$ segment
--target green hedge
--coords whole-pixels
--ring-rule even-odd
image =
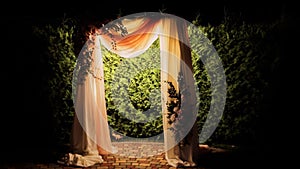
[[[216,143],[235,143],[259,140],[257,133],[262,112],[263,91],[268,87],[268,77],[278,62],[278,55],[274,48],[276,44],[271,38],[276,28],[276,24],[265,25],[261,24],[249,24],[233,20],[227,19],[219,25],[208,25],[202,26],[195,20],[194,24],[205,34],[215,48],[222,61],[225,72],[227,85],[227,95],[224,113],[218,126],[214,133],[207,142]],[[128,59],[122,58],[103,49],[104,62],[106,98],[109,125],[117,131],[131,137],[149,137],[162,133],[162,117],[160,113],[161,104],[159,91],[160,85],[159,55],[158,42],[155,42],[147,52],[136,58]],[[76,60],[74,42],[81,38],[75,30],[79,25],[71,20],[65,20],[60,24],[51,24],[34,30],[48,46],[43,57],[47,58],[48,66],[51,70],[47,80],[48,94],[52,113],[55,120],[55,130],[56,136],[60,142],[68,143],[70,134],[70,127],[72,123],[74,112],[71,98],[72,86],[72,73]],[[198,120],[199,134],[207,116],[211,103],[210,78],[198,54],[203,52],[208,56],[210,51],[205,50],[205,46],[198,46],[199,51],[193,51],[192,58],[196,81],[200,94]]]
[[[139,57],[131,58],[121,58],[115,54],[112,53],[103,48],[105,82],[107,109],[109,125],[118,132],[130,137],[151,137],[161,133],[162,129],[161,103],[160,90],[160,64],[159,45],[157,40],[148,50]]]
[[[54,139],[58,145],[64,145],[69,143],[70,139],[70,135],[71,127],[73,122],[74,110],[72,96],[72,85],[73,71],[75,67],[76,59],[77,58],[75,53],[74,44],[76,32],[77,31],[76,26],[77,22],[71,18],[64,18],[53,23],[45,25],[34,26],[33,29],[35,35],[41,40],[41,44],[43,44],[46,46],[39,46],[44,48],[45,53],[41,53],[41,58],[42,64],[46,63],[44,68],[46,73],[43,83],[45,90],[43,94],[48,95],[48,100],[49,106],[52,110],[45,110],[45,112],[50,111],[52,115],[53,119],[48,119],[53,121],[53,133],[48,133],[54,135]]]
[[[261,138],[260,125],[261,125],[262,107],[264,103],[264,92],[269,86],[269,78],[279,62],[279,51],[275,37],[278,23],[268,24],[248,24],[228,17],[224,22],[215,26],[210,25],[204,26],[199,25],[199,28],[207,37],[212,43],[222,61],[226,76],[227,92],[226,103],[222,118],[217,128],[214,133],[207,142],[218,143],[228,143],[233,144],[246,143],[244,144],[257,142]],[[194,55],[193,60],[195,70],[195,76],[200,92],[200,107],[198,124],[201,129],[207,117],[207,113],[209,110],[211,98],[210,83],[209,77],[205,68],[199,57]],[[197,20],[193,23],[197,26]],[[203,52],[207,52],[204,48]]]

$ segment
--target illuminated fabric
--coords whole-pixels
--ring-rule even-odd
[[[80,54],[74,72],[74,97],[74,101],[76,114],[74,119],[72,137],[73,153],[81,155],[82,162],[86,159],[85,166],[89,166],[98,163],[102,162],[101,154],[110,153],[116,153],[116,149],[112,146],[107,119],[105,97],[103,65],[101,47],[102,46],[124,58],[131,58],[136,57],[145,52],[155,40],[159,39],[161,59],[161,83],[162,105],[164,132],[164,139],[166,151],[166,158],[169,164],[176,167],[179,163],[192,166],[196,164],[194,162],[199,146],[197,130],[192,120],[191,126],[193,134],[189,135],[191,143],[183,148],[179,148],[172,133],[168,132],[169,125],[166,118],[167,110],[166,104],[169,99],[167,91],[168,87],[165,81],[172,82],[178,91],[179,88],[177,80],[179,72],[182,72],[188,84],[194,84],[194,78],[188,74],[193,72],[187,30],[187,23],[181,19],[170,15],[162,14],[160,15],[134,17],[127,19],[122,19],[120,26],[124,26],[127,30],[126,34],[122,34],[118,31],[103,28],[98,30],[92,35]],[[195,98],[193,88],[190,88],[191,92],[191,98]],[[190,104],[196,103],[194,99],[189,99]],[[76,162],[68,162],[76,166]],[[78,166],[83,166],[81,162]]]

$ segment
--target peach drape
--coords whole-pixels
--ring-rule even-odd
[[[158,37],[160,41],[161,69],[161,84],[162,106],[164,133],[164,140],[166,152],[165,156],[169,164],[176,167],[177,165],[195,166],[197,153],[199,143],[196,124],[192,117],[190,121],[185,128],[190,141],[188,145],[180,147],[175,140],[175,136],[168,129],[170,126],[166,120],[167,109],[166,104],[169,99],[167,91],[168,87],[166,81],[171,81],[179,91],[181,86],[177,83],[178,73],[182,72],[185,78],[187,84],[194,85],[193,73],[187,28],[187,23],[183,20],[172,15],[161,14],[159,15],[151,15],[140,17],[120,18],[119,20],[127,30],[127,34],[123,37],[118,31],[108,30],[110,34],[104,34],[102,29],[99,30],[98,34],[91,38],[92,45],[86,44],[78,58],[76,67],[74,71],[73,86],[74,100],[76,115],[75,114],[72,134],[73,156],[80,156],[81,162],[77,163],[73,161],[69,162],[74,165],[85,166],[89,166],[103,161],[101,157],[101,153],[117,153],[113,146],[112,147],[107,119],[105,98],[103,66],[101,49],[101,45],[122,57],[127,58],[136,57],[145,52]],[[196,102],[195,89],[193,85],[188,88],[191,94],[188,101],[192,105],[188,112],[193,116],[197,111],[194,105]]]

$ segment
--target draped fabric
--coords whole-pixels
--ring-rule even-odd
[[[197,109],[196,106],[196,100],[194,84],[192,63],[187,28],[187,24],[185,21],[175,18],[166,18],[162,20],[162,28],[160,37],[161,59],[161,82],[167,81],[172,82],[177,90],[179,91],[183,90],[181,84],[178,84],[178,76],[180,71],[183,75],[185,83],[190,85],[184,90],[188,90],[189,97],[185,97],[186,101],[190,104],[188,110],[184,111],[184,117],[188,119],[181,131],[186,133],[189,141],[189,143],[181,147],[175,139],[184,139],[183,137],[179,138],[167,129],[171,126],[167,121],[167,109],[166,104],[170,99],[167,95],[168,87],[166,83],[161,83],[162,105],[164,133],[164,139],[166,153],[165,157],[170,165],[175,167],[179,165],[190,166],[195,166],[197,161],[199,140],[198,142],[198,130],[195,122]]]
[[[76,113],[74,122],[73,127],[72,142],[73,148],[76,153],[91,154],[98,154],[98,152],[102,154],[111,153],[117,152],[112,148],[107,121],[106,106],[105,99],[104,80],[103,63],[101,55],[100,44],[96,39],[92,55],[92,59],[89,65],[90,72],[85,74],[84,82],[77,86],[75,101],[75,109]],[[80,71],[86,71],[84,68]],[[93,148],[97,146],[97,149]],[[84,135],[88,134],[87,137]]]
[[[181,19],[170,15],[160,15],[156,15],[140,17],[122,18],[118,20],[119,26],[124,26],[127,31],[125,35],[120,33],[118,29],[99,29],[97,33],[93,36],[83,49],[78,58],[76,67],[74,71],[73,86],[73,97],[76,113],[74,120],[72,134],[72,145],[73,151],[71,155],[76,156],[80,156],[81,162],[72,161],[70,157],[66,160],[68,164],[83,166],[88,166],[102,162],[101,154],[113,153],[117,153],[111,142],[109,129],[107,119],[105,97],[103,65],[101,47],[102,46],[124,58],[129,58],[136,57],[143,53],[150,47],[153,42],[159,38],[160,45],[161,65],[161,86],[164,139],[166,154],[165,156],[169,164],[175,167],[179,165],[194,166],[196,161],[198,146],[198,130],[192,117],[186,128],[187,136],[190,141],[186,146],[179,146],[174,135],[168,130],[170,125],[167,121],[167,109],[166,105],[168,100],[168,87],[166,81],[172,82],[176,89],[180,91],[180,86],[177,81],[179,72],[183,73],[187,84],[194,84],[191,56],[187,31],[187,23]],[[192,93],[191,97],[187,97],[188,101],[192,106],[185,114],[189,113],[193,116],[193,106],[196,102],[194,94],[195,92],[193,86],[188,88],[189,92]]]

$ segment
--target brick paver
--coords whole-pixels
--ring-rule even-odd
[[[140,168],[149,169],[174,169],[174,167],[168,165],[167,161],[165,158],[164,148],[164,144],[159,142],[143,142],[139,143],[135,142],[114,142],[113,145],[118,149],[118,153],[115,154],[103,155],[104,162],[90,167],[86,167],[85,169],[142,169]],[[44,163],[27,163],[9,164],[4,166],[0,166],[0,169],[79,169],[82,167],[66,166],[53,162]],[[207,168],[202,168],[202,167],[198,169],[209,169]]]
[[[104,160],[101,164],[97,164],[93,166],[84,168],[85,169],[133,169],[137,168],[152,169],[174,169],[174,167],[169,166],[165,158],[164,147],[164,143],[150,142],[143,142],[139,143],[133,142],[113,142],[114,146],[118,149],[118,154],[113,154],[101,156]],[[199,163],[201,163],[201,166],[193,168],[204,169],[248,169],[269,168],[271,163],[265,163],[265,158],[259,153],[251,149],[235,149],[225,149],[213,147],[210,147],[206,145],[200,145]],[[1,166],[1,160],[0,163],[0,169],[77,169],[82,167],[67,166],[56,163],[54,159],[53,162],[17,163],[6,164]]]
[[[130,142],[116,142],[112,144],[118,149],[118,153],[114,154],[106,155],[102,156],[105,162],[89,167],[84,168],[87,169],[122,169],[126,168],[131,169],[138,168],[164,169],[168,168],[169,169],[175,167],[168,166],[166,159],[165,161],[163,143],[156,143],[151,142],[149,143],[142,142],[144,143]],[[65,166],[57,163],[22,163],[20,164],[11,164],[4,166],[1,168],[14,169],[78,169],[82,167]]]

